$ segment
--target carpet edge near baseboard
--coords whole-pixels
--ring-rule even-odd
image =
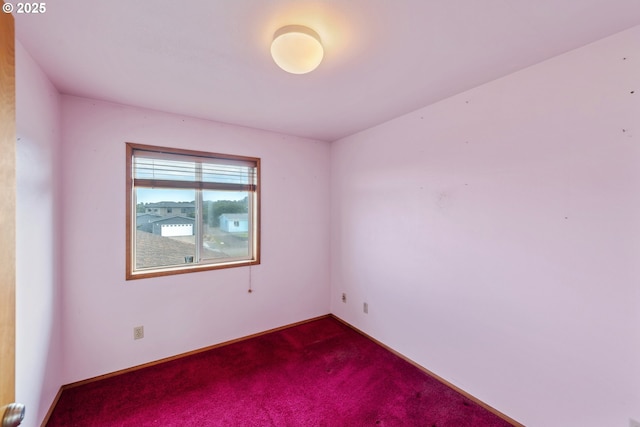
[[[358,333],[417,368],[422,372],[448,387],[500,418],[516,427],[525,427],[524,425],[491,406],[450,382],[409,358],[378,340],[346,321],[333,314],[327,316],[333,318]]]
[[[96,382],[121,375],[140,370],[164,363],[201,353],[211,350],[276,332],[319,320],[327,318],[333,318],[332,314],[328,313],[323,315],[318,316],[271,329],[215,344],[153,361],[93,377],[63,385],[59,389],[48,410],[41,424],[41,427],[46,427],[47,424],[61,396],[64,391],[70,389],[91,383]]]
[[[254,338],[294,327],[326,318],[332,318],[370,340],[408,363],[414,366],[429,376],[448,387],[500,418],[516,427],[525,427],[525,426],[479,399],[458,387],[392,348],[379,341],[353,325],[332,313],[329,313],[319,316],[238,338],[165,358],[86,379],[61,386],[42,422],[41,427],[45,427],[49,420],[61,395],[65,390],[139,370],[204,352]]]

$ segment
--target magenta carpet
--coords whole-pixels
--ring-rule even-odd
[[[147,368],[65,390],[49,419],[48,427],[89,426],[93,427],[144,426],[403,426],[456,427],[511,426],[506,422],[335,319],[324,318],[315,321]]]

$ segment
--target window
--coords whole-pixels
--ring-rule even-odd
[[[126,278],[133,279],[255,264],[259,264],[259,171],[260,159],[256,158],[159,147],[127,143],[127,241]]]

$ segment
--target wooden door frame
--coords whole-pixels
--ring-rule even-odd
[[[15,400],[15,275],[16,265],[15,261],[16,237],[16,156],[15,89],[15,45],[14,20],[12,14],[0,12],[0,417],[4,412],[5,406]],[[0,0],[0,4],[4,6],[4,1]]]

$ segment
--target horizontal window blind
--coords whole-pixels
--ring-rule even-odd
[[[132,174],[135,187],[164,188],[189,188],[207,190],[256,191],[257,177],[257,165],[255,161],[246,160],[185,155],[173,153],[154,152],[138,149],[133,150]]]

